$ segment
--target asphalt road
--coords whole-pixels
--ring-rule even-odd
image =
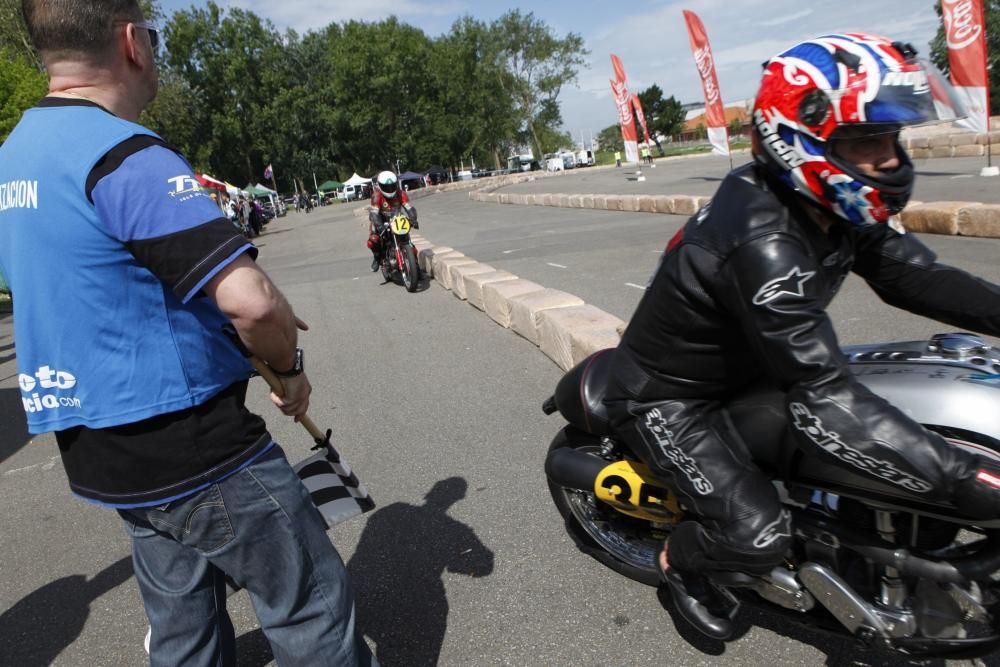
[[[584,168],[569,170],[555,177],[534,180],[505,188],[499,192],[589,194],[679,194],[701,196],[712,195],[729,169],[729,158],[712,155],[700,155],[658,160],[655,168],[640,168],[645,181],[637,181],[636,166]],[[967,201],[1000,203],[1000,178],[979,176],[980,168],[986,165],[986,157],[926,159],[915,161],[917,177],[913,199],[921,201]],[[734,162],[737,166],[750,160],[750,152],[742,151],[734,154]],[[993,157],[993,164],[1000,164],[1000,154]]]
[[[545,449],[560,425],[558,417],[544,417],[539,407],[562,373],[533,346],[431,282],[414,295],[370,273],[362,221],[344,205],[274,221],[260,241],[260,261],[313,329],[302,336],[308,372],[315,388],[311,413],[318,425],[332,427],[336,442],[371,490],[379,508],[330,532],[355,579],[360,625],[385,665],[802,665],[907,664],[904,660],[854,652],[850,643],[799,630],[764,614],[747,613],[747,633],[727,646],[702,639],[673,618],[654,590],[618,577],[575,549],[549,499],[542,470]],[[131,572],[126,538],[114,514],[70,497],[52,436],[27,438],[18,397],[10,316],[0,316],[0,547],[0,665],[141,665],[146,621]],[[424,236],[549,287],[564,289],[627,320],[662,247],[683,219],[670,216],[478,204],[455,192],[418,200]],[[862,285],[847,284],[832,312],[845,342],[925,337],[942,328],[882,306]],[[996,241],[927,238],[944,258],[1000,281]],[[230,598],[242,665],[270,665],[270,655],[244,593]],[[260,380],[251,387],[251,407],[263,415],[293,461],[308,456],[307,434],[270,407]]]

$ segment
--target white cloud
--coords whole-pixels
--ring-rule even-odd
[[[469,5],[461,0],[443,0],[432,2],[422,2],[418,0],[364,0],[360,1],[340,0],[225,0],[219,4],[226,7],[237,7],[248,10],[269,19],[281,28],[289,27],[301,32],[320,29],[333,22],[338,23],[351,20],[376,21],[395,15],[402,20],[428,16],[439,17],[456,17],[470,11]]]

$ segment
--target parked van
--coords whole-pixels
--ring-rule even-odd
[[[595,158],[592,150],[579,150],[576,155],[577,166],[583,167],[584,166],[593,166],[595,163]]]
[[[338,198],[342,201],[350,201],[361,198],[362,186],[350,185],[345,185],[343,188],[337,191]]]

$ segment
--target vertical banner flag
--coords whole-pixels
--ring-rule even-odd
[[[690,44],[699,74],[702,80],[706,105],[706,122],[708,137],[714,152],[724,156],[730,155],[726,123],[718,80],[711,49],[706,31],[699,17],[688,9],[683,11],[688,30]]]
[[[620,59],[615,54],[611,54],[611,59],[616,79],[611,80],[611,86],[618,111],[625,151],[625,161],[635,163],[639,161],[637,141],[637,135],[632,108],[632,100],[627,88],[627,82],[623,66]]]
[[[264,178],[267,179],[271,179],[273,176],[273,169],[271,164],[269,164],[266,168],[264,172]]]
[[[651,141],[642,105],[640,99],[637,94],[632,94],[632,101],[635,113],[636,119],[641,127],[644,135],[644,140],[647,146],[651,146]]]
[[[943,0],[941,5],[947,43],[950,75],[951,82],[968,113],[968,118],[956,124],[981,133],[989,132],[989,93],[983,0]]]

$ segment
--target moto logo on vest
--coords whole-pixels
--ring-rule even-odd
[[[60,396],[50,393],[44,393],[35,390],[68,390],[76,386],[78,380],[69,372],[54,370],[47,365],[39,368],[34,375],[19,374],[18,379],[20,389],[26,395],[21,397],[24,409],[27,413],[34,413],[49,409],[57,409],[61,407],[78,408],[82,406],[80,399],[72,396]]]

